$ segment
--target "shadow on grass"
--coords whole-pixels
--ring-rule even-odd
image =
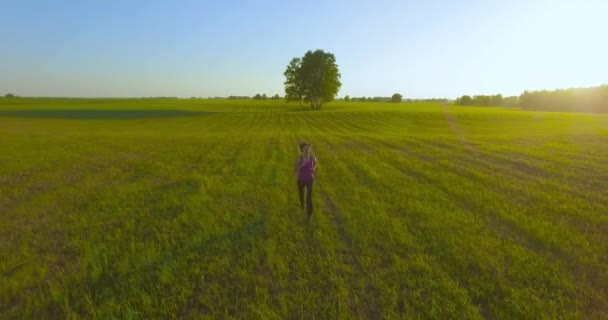
[[[158,118],[171,117],[208,115],[213,113],[202,111],[180,110],[172,110],[168,109],[160,110],[123,109],[35,109],[33,110],[0,110],[0,117],[44,118],[73,119],[85,120],[104,119],[126,120],[131,119]]]

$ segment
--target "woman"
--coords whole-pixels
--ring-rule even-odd
[[[305,142],[300,144],[300,149],[302,153],[298,158],[295,165],[297,178],[297,183],[298,187],[300,204],[302,209],[304,209],[304,187],[307,191],[306,198],[306,207],[309,220],[310,220],[313,212],[312,195],[312,186],[314,179],[314,173],[315,173],[317,164],[316,157],[311,154],[311,144]]]

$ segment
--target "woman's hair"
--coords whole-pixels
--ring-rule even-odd
[[[302,142],[304,143],[300,143],[300,149],[303,153],[303,149],[305,146],[309,146],[310,148],[311,144],[307,142]]]

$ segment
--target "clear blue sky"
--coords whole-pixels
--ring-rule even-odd
[[[444,97],[454,98],[463,94],[488,94],[519,95],[523,90],[550,89],[608,84],[608,0],[428,1],[237,1],[60,1],[0,0],[0,94],[8,92],[28,96],[177,96],[181,97],[202,96],[252,95],[256,93],[283,94],[283,71],[291,58],[303,55],[307,50],[319,48],[334,53],[341,71],[343,85],[338,96],[388,96],[397,91],[410,98]]]

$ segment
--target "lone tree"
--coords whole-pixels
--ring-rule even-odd
[[[286,102],[290,101],[309,102],[312,109],[320,109],[324,102],[332,102],[341,87],[340,74],[333,54],[322,50],[309,51],[301,58],[293,58],[290,62],[284,74],[286,78],[285,84]]]
[[[393,103],[398,103],[402,102],[402,95],[398,93],[394,93],[396,94],[393,94],[390,101]]]
[[[463,105],[472,105],[473,101],[473,99],[468,95],[464,95],[461,97],[456,99],[456,104]]]

